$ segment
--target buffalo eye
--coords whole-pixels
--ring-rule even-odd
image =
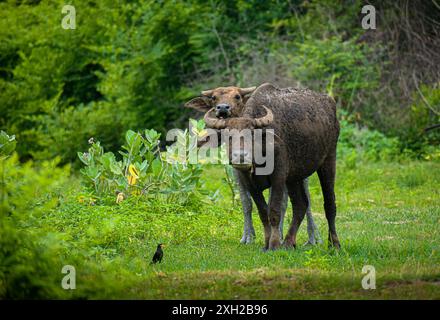
[[[211,98],[214,102],[216,100],[216,96],[211,96]]]
[[[241,97],[238,93],[236,96],[235,94],[235,99],[238,100],[240,100]]]

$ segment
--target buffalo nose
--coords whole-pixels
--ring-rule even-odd
[[[239,164],[249,163],[250,161],[249,152],[245,150],[240,150],[242,151],[233,151],[232,154],[232,163]]]
[[[230,108],[231,107],[227,104],[219,104],[216,106],[216,110],[229,110]]]
[[[218,104],[216,107],[216,116],[219,117],[224,117],[224,118],[229,116],[230,114],[230,106],[227,104]]]

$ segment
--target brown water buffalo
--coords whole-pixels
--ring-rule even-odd
[[[224,118],[238,117],[242,116],[243,110],[247,101],[253,92],[257,89],[256,87],[242,88],[232,86],[228,87],[220,87],[215,89],[202,91],[201,96],[193,99],[186,103],[185,106],[205,113],[214,107],[216,117],[220,119]],[[245,182],[240,179],[240,173],[234,168],[233,173],[238,185],[244,218],[244,228],[242,237],[240,242],[246,244],[252,243],[255,237],[255,231],[252,220],[252,198]],[[304,186],[308,200],[308,206],[306,212],[307,222],[308,240],[306,244],[315,244],[320,241],[319,231],[313,219],[310,203],[310,195],[308,191],[308,179],[304,179]],[[282,235],[284,217],[287,206],[288,197],[287,192],[287,188],[285,188],[281,207],[280,234]]]
[[[241,116],[224,119],[215,116],[216,109],[212,109],[204,115],[207,126],[218,130],[225,129],[241,132],[245,130],[251,130],[255,136],[258,132],[258,128],[271,129],[274,137],[274,144],[260,146],[273,153],[274,163],[273,171],[265,175],[256,174],[255,167],[260,165],[254,158],[254,154],[248,144],[231,145],[229,149],[230,159],[239,174],[240,180],[244,182],[257,206],[265,230],[265,247],[269,249],[277,249],[281,244],[280,224],[284,190],[286,185],[293,208],[293,217],[291,225],[284,241],[284,245],[288,247],[295,247],[297,232],[306,212],[309,202],[303,180],[317,171],[324,198],[324,207],[329,229],[329,243],[337,248],[340,247],[335,225],[336,209],[334,188],[336,164],[336,147],[339,134],[339,123],[336,117],[336,106],[334,100],[326,95],[321,94],[305,89],[279,89],[270,84],[264,84],[254,91],[244,105]],[[238,156],[240,160],[251,156],[252,162],[246,165],[234,165],[234,158]],[[262,192],[268,188],[272,188],[268,206]],[[226,130],[226,135],[232,132]]]

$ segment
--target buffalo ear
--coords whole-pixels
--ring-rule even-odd
[[[184,106],[187,108],[191,108],[202,112],[206,112],[211,108],[210,104],[210,100],[208,97],[202,96],[200,97],[198,97],[194,98],[186,103],[185,104]]]
[[[256,89],[257,87],[253,86],[255,87],[244,88],[240,88],[239,91],[242,96],[243,102],[245,104],[249,98]]]

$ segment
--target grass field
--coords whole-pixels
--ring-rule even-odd
[[[342,246],[339,252],[327,248],[327,226],[322,206],[322,198],[316,175],[312,176],[310,183],[312,210],[325,243],[312,247],[300,247],[296,250],[284,250],[262,253],[262,226],[255,211],[254,218],[257,236],[255,244],[240,245],[243,219],[240,207],[232,208],[229,188],[220,180],[224,169],[217,167],[208,168],[204,173],[207,188],[213,190],[220,189],[220,198],[216,203],[206,199],[205,205],[183,206],[175,203],[145,202],[130,198],[119,205],[112,203],[91,206],[77,201],[76,197],[66,197],[56,210],[47,214],[31,227],[42,228],[46,239],[60,243],[57,248],[61,263],[75,265],[77,274],[77,290],[66,291],[59,288],[59,295],[63,298],[214,299],[280,299],[353,298],[358,299],[381,298],[417,298],[440,299],[440,164],[427,162],[382,163],[365,163],[349,168],[339,165],[337,177],[337,200],[338,206],[337,227]],[[363,290],[361,284],[363,265],[373,265],[376,271],[376,290]],[[162,264],[149,265],[157,242],[164,242],[166,246]],[[304,222],[299,234],[299,244],[308,240]],[[290,221],[292,213],[289,205],[286,218]],[[71,188],[79,188],[75,182]]]

